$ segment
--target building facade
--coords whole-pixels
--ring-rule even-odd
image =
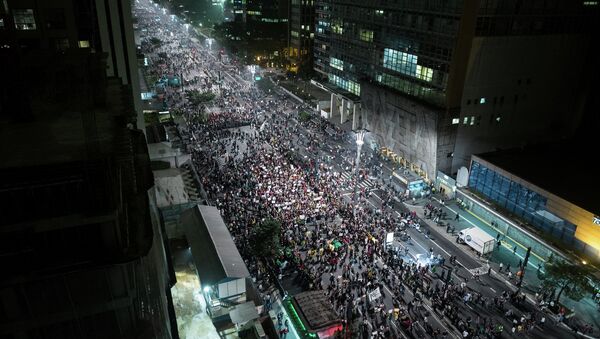
[[[598,14],[598,6],[585,2],[552,1],[540,2],[455,0],[451,1],[371,1],[367,4],[359,1],[320,0],[316,2],[316,24],[314,54],[315,70],[326,78],[332,89],[331,117],[342,122],[351,121],[353,128],[367,128],[378,147],[388,148],[432,180],[438,171],[453,175],[463,166],[468,166],[470,154],[571,134],[576,127],[588,92],[589,79],[585,67],[591,60],[589,32],[593,31],[593,17]],[[564,68],[559,65],[573,62],[572,67]]]
[[[23,51],[34,49],[61,51],[72,49],[90,50],[95,53],[106,53],[106,75],[120,80],[122,84],[132,88],[132,100],[139,129],[144,130],[141,101],[139,85],[130,1],[104,0],[77,1],[67,0],[62,1],[56,0],[49,1],[35,0],[15,1],[7,0],[0,3],[0,44],[2,48]]]
[[[315,26],[315,2],[312,0],[291,0],[289,14],[288,58],[289,64],[288,70],[294,73],[304,73],[312,71],[313,65],[313,50]]]
[[[228,40],[232,41],[229,46],[234,51],[241,54],[245,57],[248,64],[258,64],[271,67],[281,66],[287,46],[288,14],[289,5],[287,0],[231,0],[224,4]]]
[[[0,141],[3,157],[0,167],[0,203],[2,207],[0,256],[3,272],[0,287],[1,332],[7,337],[38,338],[168,338],[178,337],[169,293],[174,277],[165,253],[162,222],[154,201],[149,157],[144,132],[135,128],[137,117],[135,98],[140,98],[137,69],[131,24],[131,10],[128,1],[8,1],[0,2],[0,74],[15,81],[0,84]]]
[[[575,201],[572,196],[567,197],[564,192],[550,187],[540,187],[500,164],[504,161],[494,161],[498,156],[473,156],[471,162],[468,186],[470,190],[491,201],[503,212],[523,223],[531,226],[546,239],[555,240],[574,251],[580,256],[596,261],[600,261],[600,225],[598,205],[591,200],[589,204],[585,204],[585,200]],[[536,242],[534,238],[526,239],[523,243],[531,244]],[[595,206],[596,210],[591,210]]]

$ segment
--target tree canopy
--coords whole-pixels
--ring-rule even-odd
[[[160,45],[162,42],[159,38],[153,37],[151,38],[150,39],[150,43],[154,45]]]
[[[559,302],[563,292],[570,298],[575,301],[579,301],[587,294],[593,291],[590,281],[592,270],[589,266],[575,264],[555,258],[551,258],[545,265],[545,273],[539,273],[542,280],[542,287],[553,291],[557,291],[555,302]]]
[[[280,239],[281,225],[279,221],[272,219],[265,219],[262,223],[255,225],[250,236],[250,241],[253,253],[260,257],[267,257],[279,254],[281,250]]]
[[[311,119],[311,114],[309,112],[305,111],[300,111],[299,114],[299,119],[301,122],[305,122]]]
[[[202,92],[198,92],[200,91],[193,89],[195,90],[187,90],[186,93],[186,97],[188,101],[189,101],[194,105],[199,105],[210,101],[214,99],[215,98],[215,94],[209,91]]]

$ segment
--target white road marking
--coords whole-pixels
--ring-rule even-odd
[[[435,245],[448,256],[450,256],[450,253],[448,252],[438,244],[435,241],[431,240],[431,242]]]

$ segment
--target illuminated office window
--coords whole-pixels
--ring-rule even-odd
[[[416,77],[422,80],[429,81],[431,81],[433,76],[433,69],[418,65],[416,67]]]
[[[347,80],[343,78],[333,74],[329,74],[329,81],[337,86],[354,94],[358,96],[360,96],[360,84],[350,80]]]
[[[343,34],[343,22],[340,20],[336,20],[331,23],[332,31],[332,32],[336,34]]]
[[[368,42],[372,42],[373,40],[374,32],[371,30],[361,29],[360,32],[360,40]]]
[[[344,63],[342,60],[332,57],[330,59],[330,66],[339,70],[344,70]]]
[[[32,9],[13,9],[13,17],[16,30],[35,30],[36,26],[34,14]]]

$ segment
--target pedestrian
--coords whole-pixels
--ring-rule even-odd
[[[503,269],[503,263],[500,263],[499,268],[499,272],[502,273]]]
[[[517,248],[516,244],[513,249],[513,255],[516,254]]]
[[[455,220],[455,221],[459,221],[460,215],[459,217],[459,213],[456,213]]]

